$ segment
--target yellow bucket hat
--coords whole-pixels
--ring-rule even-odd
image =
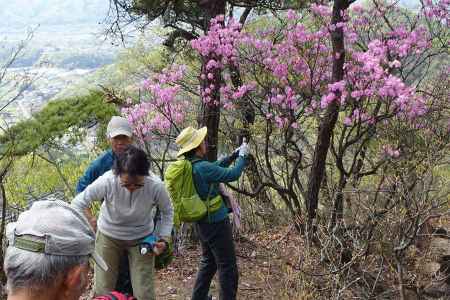
[[[181,131],[177,138],[176,138],[175,142],[180,148],[176,156],[180,156],[185,153],[198,147],[204,139],[207,133],[207,127],[203,127],[197,130],[192,127],[189,126]]]

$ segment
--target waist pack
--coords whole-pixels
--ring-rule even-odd
[[[199,221],[207,215],[215,212],[219,210],[222,204],[222,199],[220,195],[212,198],[209,197],[212,189],[212,184],[210,187],[207,199],[202,201],[196,190],[194,185],[192,164],[193,164],[201,160],[193,160],[192,162],[186,159],[182,159],[170,164],[167,169],[164,176],[164,181],[174,206],[174,224],[178,227],[183,222],[192,222]]]
[[[129,296],[116,291],[114,291],[105,295],[98,296],[92,299],[95,300],[137,300],[135,297]]]

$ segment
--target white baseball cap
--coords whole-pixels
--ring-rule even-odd
[[[129,124],[127,119],[119,116],[113,116],[107,126],[107,137],[109,138],[113,138],[119,135],[124,135],[130,137],[132,137],[132,129],[130,125]]]

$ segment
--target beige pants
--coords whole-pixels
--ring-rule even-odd
[[[135,240],[129,241],[119,240],[109,237],[99,231],[97,233],[95,249],[103,258],[107,264],[109,269],[105,272],[96,266],[94,269],[95,273],[94,278],[94,290],[96,296],[106,294],[114,290],[117,280],[121,255],[128,255],[131,280],[134,296],[139,300],[155,300],[154,283],[154,256],[150,254],[141,255],[139,249],[139,240]]]

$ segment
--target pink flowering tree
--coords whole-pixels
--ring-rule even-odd
[[[251,197],[267,189],[274,190],[299,224],[307,224],[309,230],[314,225],[319,205],[323,207],[331,232],[343,223],[344,203],[360,208],[350,215],[367,239],[360,243],[349,242],[358,255],[367,252],[372,236],[377,231],[381,240],[383,233],[377,225],[391,226],[388,221],[396,220],[388,234],[401,269],[400,255],[415,239],[417,233],[440,202],[428,200],[428,196],[441,199],[430,191],[437,187],[426,180],[433,177],[434,167],[448,155],[449,125],[448,74],[449,70],[448,43],[448,0],[424,2],[418,11],[409,11],[391,3],[374,1],[364,7],[342,0],[335,0],[332,6],[314,4],[300,12],[290,11],[282,16],[263,17],[255,21],[253,29],[244,30],[239,22],[219,15],[211,21],[208,33],[190,42],[200,61],[198,82],[201,105],[209,107],[222,116],[219,129],[228,134],[235,125],[243,107],[250,107],[254,115],[250,144],[259,172],[259,186],[232,188]],[[142,140],[156,141],[163,134],[174,135],[188,116],[194,102],[186,103],[186,85],[182,83],[185,67],[173,67],[145,82],[143,87],[147,95],[124,110]],[[365,196],[365,202],[345,196],[348,185],[354,190],[376,188]],[[330,255],[331,265],[337,269],[344,258]],[[195,97],[196,87],[188,87],[189,94]],[[373,216],[388,216],[380,221]]]
[[[145,27],[158,18],[164,27],[169,29],[163,43],[170,52],[175,53],[184,52],[186,41],[190,41],[195,39],[209,31],[212,19],[220,15],[239,15],[239,22],[244,25],[250,15],[264,11],[280,12],[292,8],[298,8],[306,5],[301,1],[292,0],[276,1],[259,0],[245,1],[212,0],[190,1],[152,1],[130,0],[110,0],[110,9],[107,20],[110,26],[106,31],[108,35],[120,37],[122,41],[129,25],[133,23],[139,27]],[[221,73],[216,73],[213,79],[209,78],[207,83],[203,78],[200,83],[211,90],[209,97],[214,99],[202,106],[197,119],[199,126],[207,126],[208,132],[207,141],[209,146],[206,157],[210,160],[215,160],[217,156],[220,115],[220,95],[218,91],[209,87],[211,80],[218,88],[221,80]],[[207,62],[214,57],[213,53],[211,57],[203,57],[201,61],[201,67],[205,69]]]
[[[201,86],[200,96],[204,105],[218,105],[218,96],[220,100],[220,106],[231,118],[243,99],[252,105],[268,129],[283,133],[294,140],[279,143],[269,139],[265,146],[298,144],[298,139],[304,139],[305,148],[312,147],[314,140],[304,135],[311,123],[323,120],[323,116],[330,107],[337,105],[339,113],[336,117],[341,142],[349,145],[333,144],[332,150],[341,165],[346,153],[356,154],[348,148],[357,147],[364,148],[358,141],[371,140],[373,129],[397,118],[407,121],[413,121],[425,114],[433,97],[427,97],[419,85],[428,82],[423,80],[430,73],[423,66],[445,56],[447,48],[446,39],[444,3],[430,3],[422,8],[424,13],[414,15],[395,6],[389,6],[375,2],[370,8],[363,8],[355,5],[349,12],[345,9],[339,14],[340,22],[334,21],[332,7],[312,5],[308,13],[298,14],[292,11],[263,30],[251,33],[243,31],[239,22],[220,16],[212,20],[208,34],[192,41],[192,46],[198,53],[203,62],[199,79]],[[166,73],[144,83],[144,89],[149,91],[155,103],[143,101],[143,110],[133,112],[132,117],[146,121],[138,128],[144,134],[155,127],[169,128],[182,118],[183,107],[172,103],[181,86],[176,84],[183,76],[179,68],[173,76]],[[347,47],[336,52],[333,48],[333,37],[341,33]],[[333,64],[342,60],[340,80],[334,81]],[[379,151],[396,156],[400,152],[388,145],[381,145]],[[240,84],[233,82],[236,70],[240,73]],[[160,113],[155,116],[147,113],[157,106]],[[290,156],[304,157],[301,150],[297,149]],[[343,165],[339,169],[350,177]],[[277,181],[275,175],[269,175],[273,182]],[[172,105],[175,112],[163,111],[171,109]],[[267,158],[265,164],[270,164],[271,160]],[[281,149],[272,149],[280,154]],[[297,190],[288,193],[300,194]],[[439,68],[445,68],[443,63]]]
[[[182,128],[191,106],[188,95],[182,90],[182,79],[186,74],[186,67],[182,65],[173,65],[166,68],[143,81],[138,88],[138,99],[128,98],[126,104],[122,109],[122,113],[128,120],[134,129],[134,134],[138,140],[144,147],[161,174],[163,174],[168,152],[173,145],[174,139]]]
[[[265,29],[251,32],[242,30],[242,25],[237,21],[220,16],[212,20],[207,34],[192,41],[192,46],[197,52],[202,63],[198,79],[200,83],[200,95],[203,105],[222,112],[227,124],[236,119],[244,103],[256,113],[259,129],[253,138],[256,160],[265,179],[254,192],[240,191],[252,196],[266,186],[275,189],[293,214],[299,216],[305,201],[309,219],[314,219],[321,183],[327,186],[327,179],[323,180],[328,149],[333,156],[339,175],[333,207],[332,224],[343,215],[342,191],[351,177],[353,182],[374,173],[392,158],[401,156],[400,145],[377,144],[377,128],[389,126],[391,121],[416,122],[427,114],[433,99],[422,86],[430,72],[425,66],[443,58],[448,47],[445,41],[447,19],[443,3],[425,3],[420,14],[414,14],[391,5],[375,2],[366,9],[356,5],[348,11],[345,4],[337,13],[330,6],[314,5],[301,14],[290,11],[283,17],[264,25]],[[125,112],[135,124],[143,139],[148,139],[147,133],[156,129],[165,131],[177,128],[177,124],[183,121],[186,103],[175,99],[183,86],[177,83],[183,76],[180,68],[172,75],[168,72],[147,81],[143,86],[151,97]],[[368,150],[377,160],[365,165]],[[299,173],[303,170],[310,173],[308,182]],[[282,156],[283,161],[274,160],[273,156]],[[315,124],[320,124],[318,132],[314,133]],[[446,68],[444,63],[436,68]]]
[[[397,146],[380,145],[378,151],[387,155],[376,155],[380,161],[370,163],[371,167],[355,163],[363,161],[369,145],[373,151],[377,128],[395,120],[413,123],[426,114],[433,97],[420,91],[421,80],[430,74],[423,66],[441,58],[448,49],[444,39],[447,33],[442,22],[446,22],[442,9],[434,8],[433,13],[413,14],[394,6],[375,3],[370,8],[354,7],[348,12],[344,6],[337,17],[330,6],[311,5],[310,14],[299,15],[291,11],[275,25],[255,33],[243,32],[239,23],[231,19],[224,27],[222,18],[214,19],[207,35],[193,41],[192,45],[202,57],[211,57],[200,77],[203,81],[214,80],[214,75],[219,69],[224,74],[220,89],[222,108],[232,116],[242,99],[251,103],[266,126],[260,147],[265,150],[260,158],[267,180],[264,184],[276,189],[281,195],[292,212],[300,210],[301,197],[307,202],[309,217],[314,218],[317,205],[317,195],[323,173],[329,144],[340,174],[338,191],[343,189],[350,177],[358,178],[375,173],[391,157],[397,157],[401,154]],[[298,169],[311,163],[310,178],[307,188],[299,178]],[[203,85],[201,97],[207,104],[212,100],[211,92],[216,86],[212,83]],[[342,199],[339,191],[334,204],[333,222],[342,216]],[[233,85],[233,69],[238,69],[244,79],[240,86]],[[316,138],[308,136],[312,122],[321,122]],[[286,160],[284,164],[274,167],[273,153],[283,155]],[[273,170],[282,168],[284,184],[280,185],[280,176]],[[310,153],[298,147],[303,144]],[[430,7],[424,7],[423,11],[429,11]]]
[[[275,190],[291,212],[301,220],[302,203],[306,203],[309,229],[313,224],[319,203],[318,197],[321,190],[325,205],[331,213],[330,230],[341,223],[344,211],[344,190],[350,182],[353,189],[364,187],[364,178],[377,182],[372,207],[359,217],[367,233],[373,232],[373,220],[367,217],[378,213],[379,204],[391,207],[389,211],[394,219],[406,212],[414,217],[398,223],[396,229],[392,231],[396,259],[401,270],[401,255],[416,239],[417,233],[430,217],[430,211],[440,208],[438,203],[427,200],[433,187],[424,179],[432,177],[433,162],[443,161],[448,143],[448,93],[434,92],[448,87],[448,3],[444,1],[424,3],[420,11],[415,13],[387,3],[375,2],[365,8],[356,5],[349,9],[347,1],[335,1],[333,7],[312,5],[308,13],[299,14],[292,12],[255,33],[242,31],[239,24],[231,19],[224,23],[213,21],[209,34],[192,42],[192,46],[203,57],[211,57],[201,75],[202,80],[212,80],[217,70],[223,71],[223,80],[220,85],[222,116],[233,119],[241,101],[248,101],[257,113],[252,145],[262,173],[261,187],[269,187]],[[393,197],[380,197],[385,181],[390,181],[396,193]],[[201,94],[205,102],[209,102],[211,90],[208,85],[204,85]],[[238,69],[242,80],[238,87],[233,81],[233,72]],[[418,150],[416,142],[428,141]],[[406,198],[410,199],[415,206],[402,202]],[[429,155],[429,148],[434,148],[435,155]],[[241,190],[249,196],[255,193]],[[423,180],[410,180],[422,176]]]

